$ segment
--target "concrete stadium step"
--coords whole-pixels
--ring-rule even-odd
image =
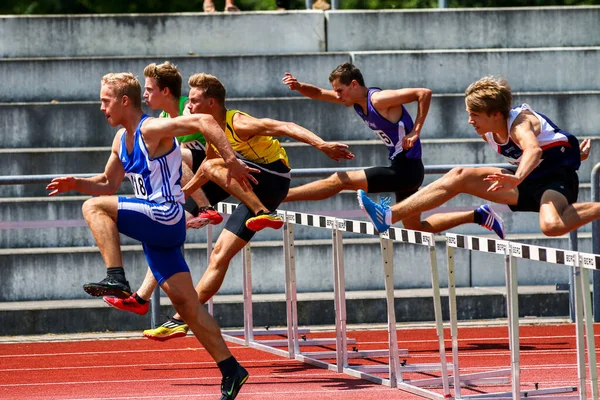
[[[474,81],[482,77],[490,75],[502,76],[506,78],[514,91],[563,91],[600,90],[600,76],[591,73],[600,62],[600,47],[567,47],[565,48],[527,48],[460,50],[362,52],[352,53],[353,63],[359,67],[365,76],[367,85],[385,88],[396,87],[400,81],[403,87],[427,87],[438,93],[451,93],[462,92]],[[296,73],[298,79],[305,80],[299,68],[289,72]]]
[[[0,91],[0,102],[56,101],[99,101],[100,81],[105,74],[112,72],[131,72],[143,81],[143,68],[150,63],[168,60],[176,64],[182,73],[186,90],[188,77],[195,73],[204,72],[216,75],[225,85],[229,97],[282,97],[291,95],[289,88],[280,81],[284,73],[293,68],[303,72],[303,78],[320,86],[329,85],[328,75],[339,64],[350,61],[350,53],[305,53],[289,55],[268,55],[200,56],[196,55],[167,57],[161,56],[117,57],[104,57],[0,59],[0,78],[6,82],[6,90]],[[21,83],[29,82],[28,86]]]
[[[230,97],[283,97],[295,95],[280,80],[285,72],[293,72],[299,80],[327,87],[329,73],[342,62],[351,61],[361,69],[369,86],[396,88],[401,81],[403,87],[427,87],[438,93],[461,93],[473,81],[487,75],[500,75],[506,77],[515,91],[571,91],[600,90],[600,77],[591,73],[600,62],[600,47],[566,47],[559,48],[451,50],[333,53],[315,53],[284,55],[271,54],[240,56],[190,56],[168,57],[180,68],[185,80],[193,73],[200,72],[214,73],[223,81]],[[153,57],[98,57],[89,58],[0,59],[0,79],[5,82],[7,89],[0,93],[0,102],[51,101],[90,101],[99,99],[100,79],[105,73],[128,71],[140,76],[147,63],[164,60]],[[30,82],[25,87],[21,82]]]
[[[518,47],[579,46],[600,45],[600,7],[561,7],[466,8],[397,10],[348,10],[327,12],[327,51],[364,51],[410,49],[415,50],[438,49],[512,48]]]
[[[0,58],[30,57],[51,57],[59,55],[67,57],[88,56],[171,56],[193,54],[262,54],[268,52],[282,53],[319,52],[325,50],[325,17],[322,12],[297,11],[290,13],[254,12],[228,13],[192,13],[97,15],[25,15],[0,17],[0,36],[4,38]],[[281,32],[285,32],[285,41],[280,40]]]
[[[82,148],[67,148],[9,149],[0,149],[0,155],[7,155],[0,158],[0,170],[6,175],[19,175],[97,173],[104,170],[109,151],[109,147],[86,147]],[[354,160],[339,163],[328,158],[325,154],[310,146],[296,142],[284,142],[283,144],[289,157],[292,168],[315,168],[360,167],[380,165],[388,165],[387,150],[377,139],[360,141],[345,141],[356,156]],[[471,139],[435,139],[423,140],[423,161],[425,165],[476,164],[501,164],[505,161],[478,137]],[[9,186],[0,186],[0,197],[46,196],[45,185],[11,185]],[[582,163],[580,170],[580,178],[582,182],[589,181],[594,160],[600,160],[600,138],[594,136],[589,161]]]
[[[50,57],[60,54],[68,57],[118,55],[122,56],[206,54],[287,53],[329,51],[363,51],[409,49],[495,48],[600,45],[600,31],[597,22],[600,17],[600,7],[533,7],[425,10],[333,10],[325,12],[301,11],[279,13],[267,12],[217,13],[209,15],[204,13],[117,15],[1,16],[0,21],[0,36],[6,39],[0,52],[2,58],[28,57]],[[280,32],[286,32],[286,42],[278,41]],[[223,26],[227,26],[227,34],[220,33]]]
[[[81,214],[81,205],[88,196],[72,196],[68,197],[7,198],[0,200],[0,249],[25,248],[93,246],[95,242]],[[366,215],[359,208],[354,191],[344,191],[334,197],[319,201],[301,201],[281,204],[277,209],[354,220],[367,220]],[[539,215],[535,213],[511,213],[507,206],[490,203],[504,221],[507,235],[540,234]],[[423,213],[425,217],[438,212],[465,211],[473,210],[486,201],[467,195],[459,195],[439,208]],[[326,239],[331,238],[331,231],[323,229],[316,229],[295,225],[293,230],[297,240]],[[206,243],[207,238],[206,229],[190,229],[187,233],[187,244]],[[491,234],[476,224],[467,224],[450,230],[456,233],[478,235]],[[252,241],[282,240],[282,231],[267,229],[257,234]],[[590,184],[581,184],[579,202],[590,201]],[[217,239],[225,223],[213,227],[213,242]],[[138,244],[135,240],[122,235],[121,243],[125,245]],[[370,195],[373,200],[378,201],[383,196],[390,196],[394,201],[394,195],[390,193]],[[591,232],[591,223],[579,228],[579,232]],[[344,237],[359,238],[363,235],[346,233]],[[237,204],[238,200],[230,197],[226,202]],[[397,227],[403,226],[398,222]]]
[[[13,249],[0,250],[0,277],[4,287],[0,295],[0,302],[13,301],[71,300],[86,299],[87,295],[82,289],[83,283],[98,281],[105,277],[105,266],[96,247],[72,247],[71,248]],[[384,282],[379,238],[344,239],[346,290],[382,290]],[[295,255],[298,292],[333,291],[332,251],[331,240],[319,240],[295,241]],[[480,286],[500,286],[504,284],[504,258],[496,254],[462,251],[455,252],[455,273],[457,286],[469,287]],[[281,241],[267,242],[253,242],[251,253],[254,292],[258,294],[283,293],[285,284],[283,251]],[[395,274],[396,289],[421,288],[430,287],[429,261],[429,251],[426,247],[399,243],[394,246]],[[520,285],[551,285],[568,282],[570,270],[564,266],[518,259]],[[123,260],[128,279],[134,291],[141,283],[148,267],[140,246],[123,246]],[[185,255],[195,281],[199,280],[206,267],[206,250],[204,244],[190,244],[185,247]],[[241,255],[237,254],[232,262],[219,293],[224,294],[240,294],[242,285]],[[548,238],[532,235],[515,238],[517,242],[562,249],[569,249],[568,237]],[[441,286],[447,286],[445,240],[437,240],[436,247]],[[591,248],[591,238],[589,234],[580,234],[579,251],[588,252]]]
[[[112,309],[99,299],[84,299],[80,300],[13,302],[0,303],[0,318],[3,322],[3,329],[0,335],[0,341],[5,343],[27,335],[39,335],[90,332],[121,332],[138,331],[131,334],[142,338],[142,330],[151,328],[151,314],[141,316]],[[569,318],[569,291],[558,291],[555,285],[519,286],[519,314],[533,322],[539,322],[539,318]],[[459,321],[470,321],[484,319],[488,325],[495,319],[506,318],[505,291],[504,287],[460,288],[456,290]],[[378,329],[387,329],[387,305],[384,291],[346,291],[346,304],[348,329],[364,329],[366,324],[382,324]],[[410,323],[419,327],[430,326],[435,319],[431,289],[395,290],[395,310],[398,323]],[[333,292],[307,292],[298,294],[299,326],[304,327],[326,326],[332,330],[335,316]],[[287,325],[286,300],[283,294],[257,295],[253,297],[253,320],[256,329],[270,329]],[[240,328],[244,324],[243,295],[215,295],[214,300],[214,315],[221,328]],[[170,300],[162,296],[159,325],[174,313]],[[442,313],[444,320],[449,320],[447,291],[442,289]]]
[[[0,148],[111,146],[115,130],[106,122],[97,102],[69,102],[47,103],[0,103],[0,114],[4,115],[0,123],[0,128],[5,134],[0,137]],[[340,105],[298,97],[278,98],[234,98],[227,101],[227,108],[243,110],[258,118],[270,118],[295,122],[311,130],[325,139],[338,141],[368,139],[374,138],[373,133],[353,111]],[[596,111],[600,108],[600,91],[585,91],[581,92],[566,92],[514,93],[513,104],[527,103],[549,117],[561,128],[578,136],[597,136],[600,130],[600,117]],[[468,122],[464,107],[464,94],[434,94],[428,116],[421,135],[423,139],[452,138],[474,138],[476,134]],[[410,103],[407,107],[412,116],[416,116],[416,104]],[[157,113],[147,110],[149,114]]]

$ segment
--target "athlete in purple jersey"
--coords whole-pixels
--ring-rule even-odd
[[[398,202],[416,193],[424,179],[424,168],[421,158],[421,143],[419,137],[431,102],[431,90],[424,88],[408,88],[392,90],[384,90],[366,87],[361,71],[349,62],[338,66],[328,77],[333,90],[323,89],[306,83],[298,82],[294,76],[287,72],[282,82],[307,97],[320,100],[352,106],[357,113],[381,140],[388,149],[391,165],[387,167],[376,167],[334,174],[327,178],[291,189],[284,202],[306,200],[319,200],[331,197],[343,190],[360,190],[369,193],[394,192]],[[503,238],[502,222],[486,204],[474,211],[470,211],[436,214],[421,221],[421,213],[416,213],[401,219],[403,226],[409,229],[430,232],[440,232],[461,224],[477,222],[488,229],[492,229]],[[417,113],[414,123],[403,104],[418,102]],[[381,204],[389,204],[386,199]]]
[[[496,151],[516,166],[513,170],[486,167],[468,168],[457,167],[436,181],[412,196],[390,208],[373,203],[363,194],[359,192],[359,201],[379,230],[385,230],[394,222],[439,206],[461,193],[469,194],[488,200],[507,205],[514,211],[526,211],[539,212],[540,229],[546,236],[560,236],[600,217],[600,203],[577,203],[579,181],[577,174],[580,162],[588,157],[591,143],[588,138],[580,144],[574,136],[563,131],[545,116],[525,104],[511,109],[512,94],[507,82],[503,78],[485,77],[470,85],[466,91],[466,109],[469,115],[469,122],[480,136]]]

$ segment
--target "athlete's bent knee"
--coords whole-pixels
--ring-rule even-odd
[[[569,232],[564,224],[561,221],[547,220],[545,221],[541,221],[540,226],[542,233],[547,236],[553,237],[557,236],[561,236]]]

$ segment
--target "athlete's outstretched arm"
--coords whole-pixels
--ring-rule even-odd
[[[307,83],[299,82],[297,80],[290,72],[286,72],[282,79],[283,83],[287,85],[292,90],[297,91],[303,95],[310,98],[320,100],[341,104],[344,102],[337,98],[335,91],[321,88]]]
[[[196,132],[202,132],[207,141],[212,143],[216,147],[227,166],[228,170],[227,185],[229,185],[231,179],[235,179],[245,188],[252,187],[248,179],[252,179],[250,173],[258,171],[249,167],[237,158],[223,130],[214,118],[208,114],[194,114],[186,116],[180,116],[176,118],[149,118],[144,121],[142,127],[142,133],[145,140],[159,140],[165,137],[175,137]]]
[[[350,152],[346,144],[335,142],[327,142],[309,130],[291,122],[285,122],[267,118],[259,119],[246,115],[238,113],[234,117],[233,121],[235,133],[243,140],[247,140],[253,136],[277,136],[275,137],[287,136],[301,142],[307,143],[321,151],[331,158],[337,161],[344,159],[354,159],[354,154]]]
[[[74,190],[84,194],[97,195],[110,195],[115,193],[118,189],[125,175],[125,172],[119,156],[121,137],[125,130],[121,129],[116,134],[112,144],[111,152],[103,173],[90,178],[81,178],[70,176],[59,177],[54,179],[47,185],[46,189],[50,191],[49,196],[53,196],[61,193],[65,193]]]
[[[403,138],[403,147],[407,149],[411,148],[419,137],[425,120],[429,110],[432,94],[432,90],[425,88],[407,88],[395,90],[383,90],[372,94],[371,99],[374,107],[378,110],[382,110],[416,101],[418,103],[416,117],[415,115],[413,130]]]

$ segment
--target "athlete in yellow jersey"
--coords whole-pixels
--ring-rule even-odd
[[[311,145],[322,151],[334,160],[350,159],[354,157],[345,144],[325,141],[310,131],[296,124],[269,119],[258,119],[236,110],[226,110],[225,105],[226,90],[222,83],[214,76],[206,74],[196,74],[189,78],[190,92],[188,106],[192,114],[203,113],[212,115],[225,131],[232,146],[242,160],[249,166],[261,170],[254,176],[257,181],[252,183],[254,193],[258,199],[243,194],[236,182],[227,183],[227,171],[223,160],[212,146],[207,146],[207,158],[192,179],[184,189],[186,193],[193,191],[208,179],[214,181],[242,201],[230,217],[216,242],[206,271],[196,287],[199,301],[204,304],[217,292],[222,283],[231,260],[248,242],[256,231],[276,221],[276,215],[272,214],[286,196],[290,185],[290,164],[285,150],[274,137],[286,136]],[[165,340],[184,335],[188,328],[178,314],[157,329],[144,331],[144,335],[152,339]]]

